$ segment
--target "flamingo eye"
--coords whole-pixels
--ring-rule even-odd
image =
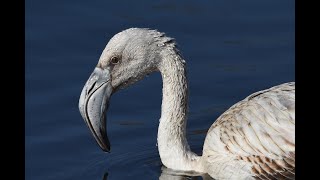
[[[113,56],[112,58],[111,56],[110,62],[115,65],[119,63],[120,60],[119,59],[117,56]]]

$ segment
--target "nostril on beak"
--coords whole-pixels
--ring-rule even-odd
[[[90,86],[91,87],[87,89],[87,91],[86,95],[88,95],[93,89],[96,84],[96,82],[95,82]]]

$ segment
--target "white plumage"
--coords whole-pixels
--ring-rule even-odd
[[[278,85],[272,88],[254,93],[243,100],[237,103],[230,108],[218,118],[208,131],[204,145],[203,154],[209,174],[217,178],[224,178],[228,173],[231,178],[239,179],[239,174],[243,174],[243,177],[254,176],[264,179],[282,178],[294,178],[295,172],[295,82]]]
[[[295,179],[295,82],[282,84],[253,94],[229,108],[214,122],[208,131],[204,144],[202,157],[190,151],[186,136],[186,127],[188,108],[188,85],[186,69],[186,63],[176,46],[174,39],[168,37],[163,33],[153,30],[137,28],[131,28],[117,34],[110,40],[102,54],[92,77],[98,76],[97,83],[89,81],[84,89],[79,102],[80,111],[100,146],[103,150],[110,151],[110,145],[108,139],[104,137],[104,118],[105,104],[101,104],[103,108],[88,109],[93,102],[108,102],[111,94],[136,82],[152,72],[157,71],[161,72],[163,83],[163,94],[161,110],[161,115],[158,132],[158,149],[162,163],[168,168],[183,171],[194,171],[207,174],[216,179]],[[105,90],[107,95],[103,97],[98,93],[99,88]],[[102,97],[105,101],[93,101]],[[110,58],[116,59],[117,63],[112,62]]]

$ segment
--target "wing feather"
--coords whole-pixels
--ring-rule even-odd
[[[205,141],[203,153],[206,157],[208,172],[212,177],[221,178],[225,176],[236,177],[235,172],[242,177],[248,178],[253,177],[259,179],[295,179],[295,82],[282,84],[262,91],[254,93],[230,108],[218,118],[209,130]],[[251,176],[244,176],[249,174]]]

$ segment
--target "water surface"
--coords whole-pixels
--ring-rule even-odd
[[[294,1],[288,0],[255,1],[257,0],[239,1],[228,0],[224,1],[161,1],[107,1],[59,0],[55,1],[41,0],[26,0],[26,76],[26,110],[25,154],[26,160],[26,179],[31,180],[78,179],[107,179],[111,180],[130,179],[165,179],[173,178],[180,179],[189,178],[187,174],[171,175],[169,171],[163,170],[156,146],[157,128],[160,116],[162,82],[160,74],[154,74],[133,86],[116,94],[112,98],[108,114],[108,132],[112,147],[111,154],[103,153],[94,140],[81,117],[78,108],[78,98],[85,82],[94,68],[108,40],[116,33],[129,27],[146,27],[159,30],[176,39],[181,51],[187,62],[190,91],[190,108],[187,132],[190,147],[200,155],[206,131],[218,116],[232,105],[254,92],[282,83],[294,80]],[[202,179],[200,176],[193,179]]]

